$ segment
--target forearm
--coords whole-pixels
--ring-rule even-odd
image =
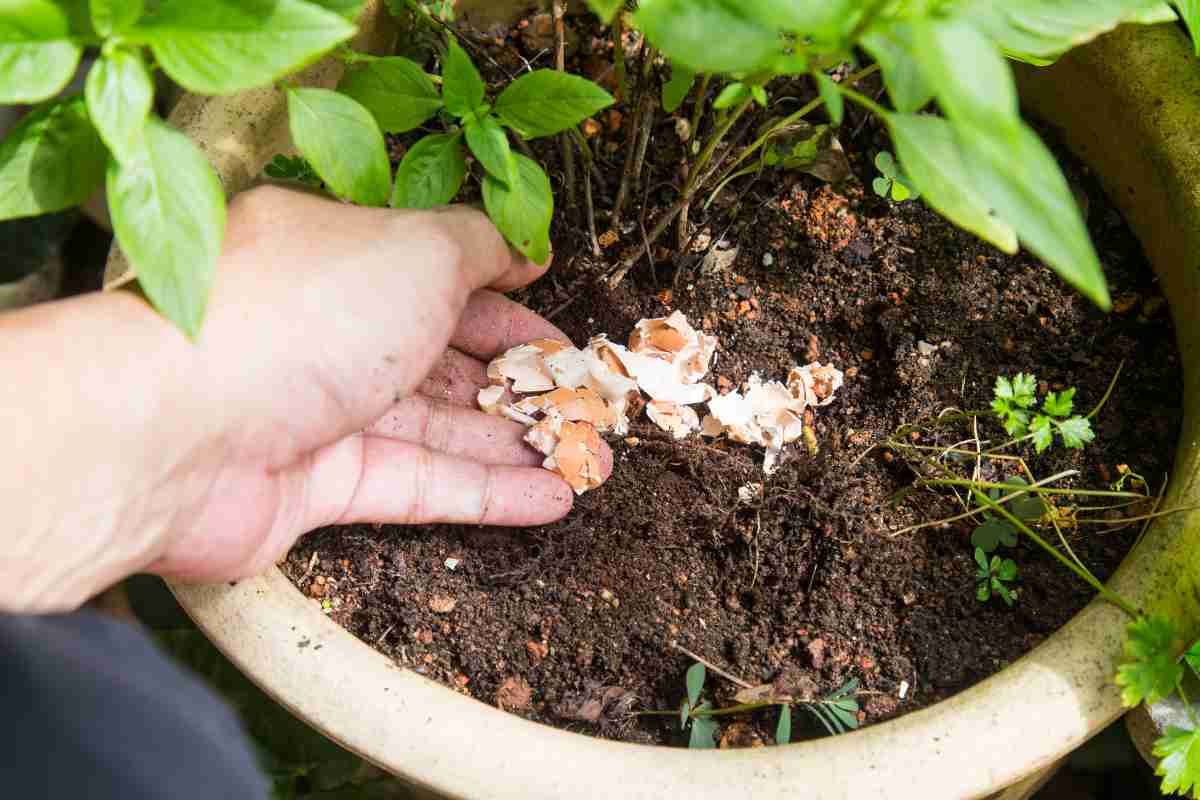
[[[198,440],[171,420],[186,397],[187,374],[198,367],[191,346],[134,294],[119,292],[90,295],[0,316],[0,440],[6,443],[0,463],[0,507],[5,509],[4,557],[0,559],[0,609],[44,610],[74,607],[102,587],[152,562],[171,518],[170,493],[151,491],[175,474]]]

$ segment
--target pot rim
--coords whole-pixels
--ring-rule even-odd
[[[1095,601],[1039,646],[1002,671],[941,703],[853,733],[780,747],[701,751],[620,743],[576,734],[531,722],[463,696],[399,666],[334,623],[275,568],[235,585],[170,585],[181,605],[219,649],[270,696],[344,747],[411,782],[447,797],[535,800],[554,798],[658,798],[686,793],[691,798],[775,797],[850,798],[903,795],[926,798],[981,798],[1057,761],[1123,712],[1112,678],[1122,650],[1124,616],[1110,605]],[[1140,604],[1157,608],[1196,586],[1196,566],[1180,554],[1200,537],[1195,512],[1156,519],[1140,546],[1129,553],[1110,585]],[[1168,291],[1186,363],[1197,351],[1200,287],[1165,275],[1187,265],[1161,263],[1139,227]],[[1200,501],[1196,442],[1200,440],[1200,413],[1188,412],[1166,502],[1174,506]],[[1125,56],[1143,41],[1119,31],[1064,59],[1064,70],[1099,75],[1098,60]],[[209,150],[215,126],[203,124],[205,108],[228,98],[191,98],[191,111],[171,118]],[[256,169],[277,149],[274,144],[256,148],[249,127],[228,116],[238,128],[221,127],[225,140],[239,139],[247,150],[237,163],[259,159]],[[1175,60],[1191,48],[1177,30],[1159,28],[1138,33]],[[1130,94],[1145,90],[1117,73],[1116,84],[1102,88],[1118,105],[1143,114],[1148,107]],[[1130,158],[1174,169],[1181,154],[1158,145],[1131,149]],[[1190,120],[1200,114],[1200,70],[1174,81],[1189,86]],[[1061,97],[1042,110],[1067,130],[1089,124],[1059,109]],[[1192,196],[1189,219],[1196,224],[1178,234],[1200,245],[1200,195]],[[1193,600],[1175,606],[1195,632],[1200,609]],[[1187,370],[1187,397],[1200,398],[1190,379],[1196,370]],[[1189,260],[1191,272],[1200,272],[1200,246]],[[213,159],[230,189],[230,168]],[[255,92],[253,103],[273,102],[269,93]],[[372,1],[368,14],[380,15],[380,2]],[[1200,164],[1199,145],[1189,153]]]

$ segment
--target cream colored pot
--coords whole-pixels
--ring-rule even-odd
[[[719,798],[854,798],[976,798],[1022,781],[1026,784],[1123,712],[1111,680],[1121,653],[1124,618],[1114,607],[1095,602],[1035,650],[996,676],[933,707],[855,733],[787,746],[731,751],[694,751],[613,743],[534,724],[448,690],[400,667],[339,628],[275,570],[235,585],[172,586],[180,602],[214,643],[253,680],[294,713],[352,751],[439,796],[495,800]],[[1165,27],[1120,31],[1072,55],[1051,69],[1021,72],[1023,94],[1033,111],[1062,128],[1067,141],[1096,171],[1145,244],[1171,303],[1184,362],[1188,407],[1166,506],[1200,504],[1197,477],[1200,431],[1200,144],[1200,68],[1178,30]],[[240,189],[286,141],[284,99],[269,89],[227,99],[185,98],[172,118],[208,151],[231,192]],[[1199,515],[1181,514],[1159,519],[1112,580],[1115,588],[1144,607],[1179,614],[1193,635],[1200,634]],[[337,66],[326,62],[307,74],[327,84],[336,77]]]

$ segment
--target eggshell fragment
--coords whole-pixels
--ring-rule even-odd
[[[696,431],[700,428],[700,422],[697,414],[691,407],[667,401],[652,401],[647,404],[646,409],[649,419],[665,431],[672,434],[675,439],[681,439]]]
[[[794,367],[788,374],[788,389],[796,398],[805,400],[808,405],[819,406],[827,405],[833,401],[835,392],[843,385],[844,373],[830,365],[823,366],[817,361],[802,367]]]
[[[544,362],[544,356],[557,352],[570,346],[551,340],[542,339],[511,348],[488,365],[487,372],[489,382],[495,385],[508,385],[508,381],[512,380],[511,391],[518,393],[528,393],[548,391],[555,388],[555,381]]]
[[[566,420],[556,412],[552,412],[526,432],[525,441],[546,456],[542,467],[557,472],[578,495],[597,487],[604,481],[599,456],[602,451],[603,443],[594,427],[586,422],[573,422]]]
[[[531,416],[548,413],[552,409],[565,420],[576,422],[581,421],[591,423],[597,430],[608,431],[615,426],[615,412],[593,389],[582,387],[577,389],[559,388],[545,394],[525,398],[513,404],[514,409]]]
[[[717,344],[717,338],[697,331],[680,311],[675,311],[669,317],[645,319],[638,322],[629,339],[629,350],[634,353],[643,354],[673,364],[677,378],[681,382],[690,384],[700,382],[708,373]]]

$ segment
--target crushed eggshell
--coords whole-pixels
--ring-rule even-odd
[[[667,401],[652,400],[646,406],[647,415],[650,420],[677,439],[681,439],[700,429],[700,421],[696,411],[689,406]]]
[[[751,375],[743,393],[732,389],[722,396],[704,381],[711,369],[719,340],[695,329],[680,311],[665,317],[641,319],[631,333],[628,348],[611,341],[604,334],[594,336],[583,349],[559,341],[542,338],[510,349],[487,365],[488,386],[479,391],[477,401],[483,411],[511,419],[529,427],[524,440],[546,457],[542,465],[557,472],[580,494],[602,483],[599,457],[604,447],[599,432],[627,435],[630,421],[645,407],[649,420],[679,440],[697,431],[708,437],[726,436],[734,441],[766,447],[764,470],[768,475],[776,469],[784,447],[810,432],[811,408],[828,404],[842,385],[843,372],[818,362],[791,369],[785,384]],[[691,406],[707,402],[709,413],[702,418]]]
[[[604,445],[595,428],[589,423],[568,421],[555,411],[551,411],[545,418],[529,429],[523,439],[544,455],[543,467],[558,472],[578,495],[600,486],[604,479],[599,457]]]

